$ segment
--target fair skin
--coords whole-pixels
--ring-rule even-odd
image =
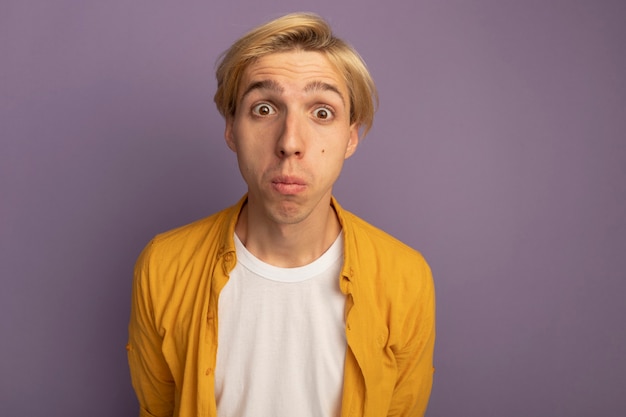
[[[348,89],[342,77],[322,53],[295,50],[267,55],[253,62],[245,71],[241,80],[236,113],[226,120],[225,138],[228,145],[237,155],[240,170],[248,188],[248,201],[241,214],[236,227],[236,233],[250,252],[265,262],[281,267],[295,267],[308,264],[323,254],[338,236],[341,226],[330,204],[333,186],[341,171],[344,161],[354,153],[359,141],[357,124],[350,124],[350,109]]]

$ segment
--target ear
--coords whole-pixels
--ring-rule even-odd
[[[233,152],[237,152],[234,137],[233,129],[234,117],[230,116],[226,118],[225,132],[224,134],[227,145]]]
[[[350,126],[350,130],[349,135],[350,135],[345,154],[344,159],[348,159],[349,157],[353,155],[356,150],[359,143],[359,126],[356,122]]]

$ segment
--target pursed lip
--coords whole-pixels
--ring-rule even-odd
[[[275,184],[281,183],[283,184],[302,185],[306,185],[306,182],[302,179],[298,177],[294,176],[277,176],[272,179],[272,183]]]
[[[277,191],[282,194],[289,195],[295,194],[303,191],[306,187],[306,181],[298,177],[294,176],[276,176],[271,181],[272,187]]]

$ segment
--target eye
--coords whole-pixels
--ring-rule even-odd
[[[332,111],[328,108],[324,107],[319,107],[313,111],[314,116],[318,119],[323,120],[328,120],[332,119],[333,115]]]
[[[266,116],[271,115],[275,113],[275,109],[270,105],[266,103],[262,103],[257,105],[252,108],[252,113],[259,116]]]

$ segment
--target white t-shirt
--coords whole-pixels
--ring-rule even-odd
[[[263,262],[250,253],[235,235],[235,240],[238,262],[220,295],[218,310],[218,343],[215,392],[219,417],[335,417],[340,415],[344,360],[346,348],[344,313],[345,296],[339,290],[339,276],[343,262],[343,237],[341,233],[334,243],[320,258],[305,266],[294,268],[279,268]]]

